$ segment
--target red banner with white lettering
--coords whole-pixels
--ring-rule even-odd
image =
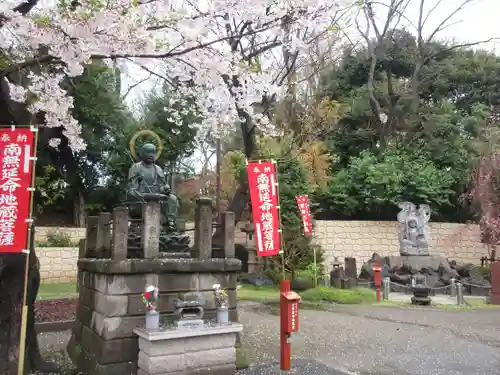
[[[250,196],[251,200],[254,228],[257,252],[258,256],[274,256],[280,253],[280,241],[278,207],[277,181],[276,168],[274,162],[271,161],[267,162],[248,162],[248,177]]]
[[[1,170],[0,183],[0,253],[15,253],[26,252],[28,231],[28,224],[29,214],[31,177],[33,172],[32,154],[34,153],[34,132],[28,128],[9,128],[0,128],[0,166]]]
[[[300,196],[296,196],[296,200],[298,205],[301,217],[303,222],[304,234],[307,235],[311,235],[312,233],[312,226],[310,209],[308,196],[307,195],[304,195]]]

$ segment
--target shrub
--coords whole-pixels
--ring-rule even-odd
[[[304,278],[310,280],[312,285],[320,285],[321,281],[324,279],[325,271],[323,262],[317,260],[316,264],[312,263],[307,264],[304,269],[295,272],[295,277],[300,278]],[[314,280],[316,277],[316,284],[314,284]]]
[[[47,233],[45,242],[36,243],[40,247],[73,247],[78,246],[72,240],[70,235],[63,232],[52,230]]]

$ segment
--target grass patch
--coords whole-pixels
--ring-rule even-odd
[[[326,302],[341,304],[351,304],[374,303],[376,300],[375,292],[366,288],[344,289],[338,289],[325,286],[321,286],[300,293],[302,300],[301,307],[313,309],[319,309],[320,304]],[[240,286],[237,292],[237,296],[239,300],[256,301],[272,301],[279,302],[279,287],[267,285],[265,286],[257,286],[244,284]]]
[[[75,283],[48,283],[46,284],[42,283],[39,288],[38,297],[39,300],[55,299],[66,298],[71,298],[77,296],[76,285]]]
[[[279,288],[273,285],[255,286],[256,285],[242,284],[237,291],[237,297],[239,300],[254,301],[279,300]]]
[[[328,302],[340,304],[352,304],[373,303],[376,299],[375,291],[365,288],[343,289],[333,288],[325,286],[319,286],[321,287],[313,288],[301,293],[301,296],[304,301],[313,303]]]

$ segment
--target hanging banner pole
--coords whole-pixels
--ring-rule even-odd
[[[24,253],[26,257],[24,274],[23,297],[21,313],[21,320],[18,365],[18,375],[24,375],[24,369],[28,312],[27,295],[29,277],[30,253],[30,246],[33,222],[32,216],[34,200],[35,173],[34,169],[36,158],[36,151],[38,139],[38,129],[33,126],[17,126],[0,127],[0,167],[1,171],[0,180],[0,253]]]
[[[274,164],[275,168],[276,178],[275,183],[277,198],[278,206],[277,204],[278,214],[279,227],[280,241],[280,251],[282,266],[282,280],[286,280],[286,271],[285,256],[284,239],[282,229],[281,211],[282,212],[280,204],[280,198],[279,191],[280,193],[278,178],[278,167],[277,162],[276,160],[272,160],[273,165]]]
[[[34,135],[33,148],[32,155],[30,159],[31,163],[30,167],[31,169],[30,199],[29,208],[29,224],[26,242],[26,248],[28,251],[26,254],[25,271],[24,286],[23,299],[20,344],[18,375],[24,375],[24,368],[26,348],[26,340],[27,324],[28,312],[27,297],[29,277],[29,271],[31,243],[31,238],[34,228],[33,212],[34,202],[35,184],[36,178],[35,169],[37,158],[38,134],[38,127],[31,126],[30,130]]]

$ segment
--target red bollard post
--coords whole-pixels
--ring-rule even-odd
[[[380,291],[382,283],[381,272],[381,267],[379,266],[373,266],[374,282],[374,283],[376,290],[376,294],[377,302],[380,303],[381,301],[381,293]]]
[[[300,296],[294,292],[290,290],[290,280],[281,280],[280,287],[280,369],[284,371],[289,371],[291,367],[291,333],[298,331],[298,325],[299,321],[298,316],[298,312]]]

